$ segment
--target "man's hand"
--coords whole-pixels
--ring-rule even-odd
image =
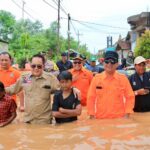
[[[75,98],[78,98],[78,100],[81,100],[81,94],[80,90],[76,89],[78,88],[73,87],[73,91]]]
[[[0,123],[0,127],[4,127],[5,125],[5,123]]]
[[[137,95],[144,95],[149,94],[149,90],[147,89],[141,88],[143,89],[140,89],[136,91],[137,93]]]
[[[24,112],[24,107],[22,106],[20,106],[19,109],[20,112]]]

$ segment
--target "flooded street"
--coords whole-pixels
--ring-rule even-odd
[[[20,123],[18,119],[22,119],[22,114],[20,114],[14,123],[3,128],[0,128],[0,150],[81,150],[85,149],[88,150],[146,150],[150,150],[150,113],[136,113],[130,117],[132,118],[130,119],[97,120],[92,120],[86,119],[85,111],[77,122],[60,125],[54,126],[56,125],[32,125]]]

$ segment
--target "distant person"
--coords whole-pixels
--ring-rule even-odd
[[[126,65],[128,66],[132,66],[134,62],[134,55],[132,51],[129,51],[126,59]]]
[[[90,70],[93,74],[93,75],[97,75],[95,74],[100,73],[104,70],[97,65],[96,64],[96,58],[92,56],[90,59],[90,65],[88,65],[86,69]]]
[[[136,72],[129,77],[130,82],[135,94],[135,102],[134,111],[137,112],[146,112],[150,111],[150,72],[146,72],[146,59],[144,57],[140,56],[139,56],[135,58],[134,63],[135,68]]]
[[[48,50],[44,55],[46,61],[45,64],[44,71],[48,73],[50,73],[57,77],[59,73],[59,69],[54,61],[52,60],[51,59],[49,55],[51,55],[50,51],[51,53],[51,50]]]
[[[86,56],[81,55],[81,57],[83,60],[83,67],[87,69],[90,64],[89,63],[87,60]]]
[[[14,120],[16,116],[16,112],[17,106],[15,102],[10,96],[6,95],[4,85],[1,81],[0,83],[0,127],[1,127],[5,126],[9,124]]]
[[[118,66],[118,56],[117,52],[113,51],[108,51],[105,53],[104,66],[105,71],[100,74],[98,74],[94,77],[92,81],[88,92],[87,105],[88,113],[91,119],[94,118],[100,119],[105,118],[119,118],[123,117],[128,118],[133,111],[134,103],[134,93],[129,82],[127,77],[123,74],[117,73],[116,69]]]
[[[100,59],[99,57],[99,62],[98,66],[102,68],[104,67],[104,58],[102,56]]]
[[[16,68],[15,70],[11,65],[12,65],[12,59],[11,55],[7,52],[3,52],[1,53],[0,54],[0,81],[2,81],[5,87],[7,87],[11,85],[15,84],[20,77],[21,75],[20,70],[19,72]],[[24,111],[24,97],[23,92],[19,93],[18,92],[18,96],[20,101],[20,111]],[[16,95],[12,95],[12,99],[14,99],[16,101],[17,98]]]
[[[72,68],[73,66],[72,67],[72,62],[68,60],[67,55],[67,53],[63,52],[61,55],[61,60],[57,61],[57,63],[56,63],[58,68],[59,68],[60,73],[61,72]]]
[[[58,91],[55,93],[52,108],[52,113],[55,118],[57,124],[58,123],[63,123],[75,121],[77,120],[77,115],[78,117],[81,113],[82,108],[81,107],[80,100],[79,100],[74,96],[72,86],[72,74],[70,72],[66,71],[62,71],[59,75],[58,77],[60,84],[61,89],[58,93]]]
[[[120,70],[122,70],[126,68],[127,67],[126,63],[126,59],[124,58],[121,59],[121,64],[119,65],[117,69]]]
[[[71,73],[73,77],[72,82],[72,86],[75,87],[80,90],[81,94],[81,102],[82,106],[86,106],[87,99],[87,95],[89,87],[91,83],[93,76],[92,72],[84,68],[82,63],[83,59],[79,56],[78,56],[74,58],[73,61],[73,68],[69,70]]]

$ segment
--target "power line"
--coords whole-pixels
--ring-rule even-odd
[[[82,23],[90,24],[94,25],[107,27],[112,28],[120,29],[125,30],[129,30],[127,28],[117,27],[118,26],[113,26],[102,24],[100,24],[92,22],[85,21],[81,20],[73,19],[71,20],[74,21]],[[61,18],[64,19],[68,19],[66,18]]]
[[[77,36],[78,36],[78,34],[76,30],[74,25],[73,25],[72,21],[70,21],[74,31]]]
[[[36,16],[40,17],[40,19],[43,19],[43,17],[38,13],[37,12],[26,5],[26,9],[29,9],[27,10],[33,13],[37,15]]]
[[[113,32],[106,32],[98,29],[90,26],[86,24],[81,22],[76,22],[82,25],[83,26],[84,26],[89,29],[95,30],[96,32],[100,32],[106,34],[119,34],[121,33]]]
[[[101,24],[90,22],[77,20],[75,19],[71,19],[74,21],[81,22],[85,23],[90,24],[101,26],[113,28],[120,29],[127,30],[127,28],[125,28],[114,26],[107,25]]]
[[[44,2],[51,7],[56,10],[59,10],[45,0],[42,1]]]
[[[63,12],[67,15],[69,14],[65,11],[65,10],[62,5],[62,3],[60,3],[60,8],[62,11]],[[57,5],[58,7],[58,1],[54,0],[51,0]]]
[[[29,14],[25,9],[23,11],[30,17],[34,20],[38,20],[36,19],[31,15],[30,16],[30,12]],[[17,3],[13,0],[12,1],[16,6],[22,10],[22,7]]]

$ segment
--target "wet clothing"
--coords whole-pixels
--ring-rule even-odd
[[[71,61],[67,60],[65,63],[60,60],[61,61],[59,61],[56,63],[58,68],[59,68],[60,73],[61,72],[72,68],[73,66]]]
[[[7,87],[15,83],[16,83],[17,79],[19,79],[20,75],[20,72],[12,67],[11,66],[8,70],[4,70],[0,68],[0,81],[3,82],[4,86]],[[12,99],[16,100],[16,95],[14,95],[13,94]]]
[[[88,93],[87,104],[88,114],[91,115],[95,116],[97,118],[117,118],[122,117],[127,113],[131,113],[133,112],[134,102],[134,93],[128,80],[126,76],[117,72],[117,71],[110,77],[108,77],[104,70],[101,74],[97,74],[93,79],[90,86]]]
[[[17,106],[14,100],[9,96],[5,95],[0,101],[0,123],[3,123],[7,121],[12,115],[12,113],[16,112]]]
[[[54,99],[52,107],[52,111],[59,111],[60,106],[61,107],[65,109],[75,109],[77,105],[81,104],[80,103],[80,101],[76,98],[75,97],[73,93],[73,90],[72,92],[68,97],[64,99],[62,93],[62,91],[58,91],[60,92],[56,92],[54,96]],[[55,118],[56,122],[59,123],[63,123],[75,121],[77,120],[77,116],[73,117],[65,118]]]
[[[58,80],[52,75],[47,75],[47,74],[43,72],[43,73],[40,77],[36,77],[30,74],[25,75],[20,78],[14,85],[7,88],[6,87],[6,92],[11,94],[15,94],[19,92],[23,89],[24,90],[25,102],[25,114],[24,116],[25,122],[36,123],[40,124],[41,123],[50,123],[51,119],[51,92],[58,89],[59,85]]]
[[[150,72],[145,72],[141,77],[136,73],[133,74],[129,77],[130,83],[133,89],[133,91],[140,90],[138,89],[149,87],[150,89]],[[136,95],[135,98],[135,102],[134,111],[137,112],[145,112],[150,111],[150,92],[149,94],[143,95]]]
[[[89,87],[91,83],[93,76],[92,72],[88,70],[83,67],[82,68],[81,70],[75,70],[74,68],[70,70],[69,70],[73,76],[74,77],[75,75],[76,80],[73,80],[72,82],[72,86],[75,87],[80,90],[81,94],[81,104],[84,106],[86,106],[87,99],[87,95]]]

